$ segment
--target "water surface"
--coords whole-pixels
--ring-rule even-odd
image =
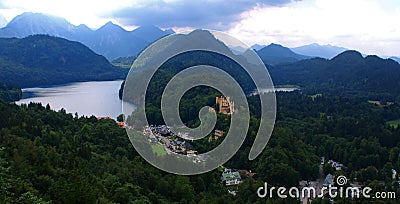
[[[81,82],[49,87],[39,87],[22,89],[24,98],[16,102],[18,104],[34,102],[40,102],[44,106],[48,103],[53,110],[59,110],[63,108],[69,113],[78,113],[79,116],[83,115],[88,116],[93,115],[97,117],[110,117],[115,119],[118,115],[122,113],[122,101],[119,100],[118,93],[122,80],[116,81],[103,81]]]

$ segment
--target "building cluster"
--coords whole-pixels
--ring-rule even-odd
[[[242,180],[240,174],[237,170],[229,169],[224,169],[224,170],[221,176],[221,182],[225,185],[227,186],[236,185],[240,184]]]
[[[338,162],[331,160],[329,160],[328,163],[337,171],[343,170],[341,169],[344,168],[344,165]]]
[[[152,125],[148,126],[145,126],[143,130],[143,134],[147,136],[149,136],[149,141],[154,144],[162,144],[167,152],[168,153],[173,153],[185,155],[189,156],[193,156],[197,155],[197,152],[195,151],[193,146],[188,142],[184,140],[179,139],[188,135],[187,134],[181,133],[175,134],[171,131],[169,127],[165,125],[156,126]]]

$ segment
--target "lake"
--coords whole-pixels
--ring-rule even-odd
[[[300,90],[300,88],[296,87],[279,87],[278,85],[278,87],[266,89],[261,89],[258,91],[256,90],[249,94],[251,96],[256,95],[262,93],[260,94],[275,92],[292,92],[298,90]]]
[[[40,103],[44,106],[48,103],[53,110],[59,110],[63,108],[69,113],[88,116],[93,115],[97,117],[110,117],[114,119],[122,113],[122,102],[119,98],[118,95],[122,80],[115,81],[102,81],[80,82],[56,86],[42,87],[28,88],[22,89],[24,98],[16,102],[18,105],[23,104],[27,104],[31,102],[36,102]],[[297,90],[299,88],[291,87],[282,87],[273,89],[276,92],[289,92]],[[261,93],[271,92],[273,90],[263,89]],[[134,110],[134,105],[129,106],[125,106],[125,108],[130,107]],[[250,94],[252,95],[257,94],[257,92]]]
[[[106,117],[107,116],[116,119],[117,116],[122,113],[122,101],[119,99],[118,95],[122,80],[116,81],[103,81],[81,82],[55,86],[30,88],[22,89],[24,98],[16,102],[18,104],[34,102],[40,102],[44,106],[48,103],[53,110],[59,110],[63,108],[69,113],[73,113],[77,112],[79,116],[85,115],[86,116]]]

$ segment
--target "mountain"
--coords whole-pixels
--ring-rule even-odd
[[[400,95],[400,64],[393,60],[389,59],[383,59],[372,55],[364,57],[358,51],[345,51],[330,60],[319,58],[308,59],[289,64],[274,66],[269,69],[272,79],[276,85],[290,84],[300,86],[303,91],[311,94],[320,93],[338,95],[366,97],[368,98],[393,100]]]
[[[43,35],[34,35],[22,39],[14,38],[0,38],[0,81],[6,83],[18,84],[22,87],[27,87],[58,84],[80,81],[99,80],[110,80],[121,79],[126,76],[127,71],[116,67],[110,64],[106,58],[95,53],[87,47],[80,43],[60,38]]]
[[[398,57],[393,57],[395,56],[389,58],[400,63],[400,58]]]
[[[1,13],[0,15],[0,28],[2,28],[6,26],[7,25],[7,21],[3,15]]]
[[[154,69],[155,60],[150,56],[157,56],[157,59],[169,59],[159,67],[152,77],[151,83],[149,83],[146,94],[156,98],[147,98],[151,101],[157,101],[163,90],[159,87],[165,87],[173,76],[187,68],[199,65],[208,65],[214,67],[219,67],[235,79],[242,88],[245,93],[249,93],[253,92],[255,88],[254,83],[246,71],[240,66],[255,66],[250,64],[244,56],[235,56],[234,51],[216,37],[212,32],[205,30],[195,30],[187,34],[181,34],[172,36],[167,43],[164,42],[163,46],[151,46],[150,49],[143,53],[142,57],[137,58],[134,65],[131,69],[135,69],[135,74],[129,74],[125,86],[125,90],[130,90],[124,93],[124,100],[135,103],[141,95],[144,90],[135,84],[141,84],[146,75]],[[130,65],[128,61],[134,58],[121,58],[112,62],[116,64]],[[176,53],[182,50],[193,50],[185,52],[170,57],[171,53]],[[203,50],[213,50],[213,52],[208,52]],[[154,121],[154,125],[159,123]],[[197,77],[203,77],[201,74]]]
[[[274,65],[278,64],[295,62],[296,61],[310,58],[310,57],[302,55],[300,55],[294,52],[288,48],[281,45],[273,43],[269,45],[257,51],[256,51],[259,56],[265,64]]]
[[[164,31],[157,27],[153,25],[143,25],[139,27],[131,32],[131,34],[137,38],[141,39],[146,42],[149,43],[151,43],[161,37],[175,33],[174,32],[174,31],[170,29]]]
[[[257,51],[267,46],[265,45],[255,44],[252,46],[250,47],[255,50],[256,51]]]
[[[323,58],[330,59],[346,50],[349,50],[346,48],[329,45],[320,45],[316,43],[314,43],[312,44],[306,45],[298,47],[292,48],[290,49],[293,51],[300,54],[310,56],[319,57]]]
[[[28,12],[17,16],[8,23],[6,27],[2,28],[0,31],[0,37],[15,37],[22,38],[30,35],[39,34],[46,34],[54,36],[65,37],[71,37],[74,32],[75,27],[67,21],[65,19],[54,16],[52,16],[36,13],[32,13]]]
[[[81,40],[85,44],[86,44],[92,49],[98,53],[100,53],[105,56],[109,59],[113,59],[119,57],[126,56],[127,53],[138,53],[141,49],[145,47],[145,43],[139,40],[133,39],[129,32],[125,30],[119,26],[110,22],[108,22],[97,30],[91,35],[91,39]]]
[[[17,16],[5,27],[0,30],[0,37],[16,37],[21,38],[29,36],[29,35],[42,34],[65,38],[69,40],[81,42],[99,54],[104,55],[109,61],[118,57],[135,56],[150,43],[162,37],[173,33],[172,29],[164,31],[154,26],[147,25],[136,29],[132,31],[126,31],[121,27],[111,22],[109,22],[96,30],[92,30],[85,25],[74,26],[63,18],[37,13],[24,13],[18,16]]]

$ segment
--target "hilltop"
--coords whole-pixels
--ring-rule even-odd
[[[0,81],[7,83],[16,83],[22,87],[30,87],[35,86],[59,84],[71,82],[95,80],[112,80],[124,78],[127,72],[110,64],[106,58],[95,53],[87,47],[80,43],[71,41],[65,39],[43,35],[36,35],[20,39],[14,38],[0,38]]]

